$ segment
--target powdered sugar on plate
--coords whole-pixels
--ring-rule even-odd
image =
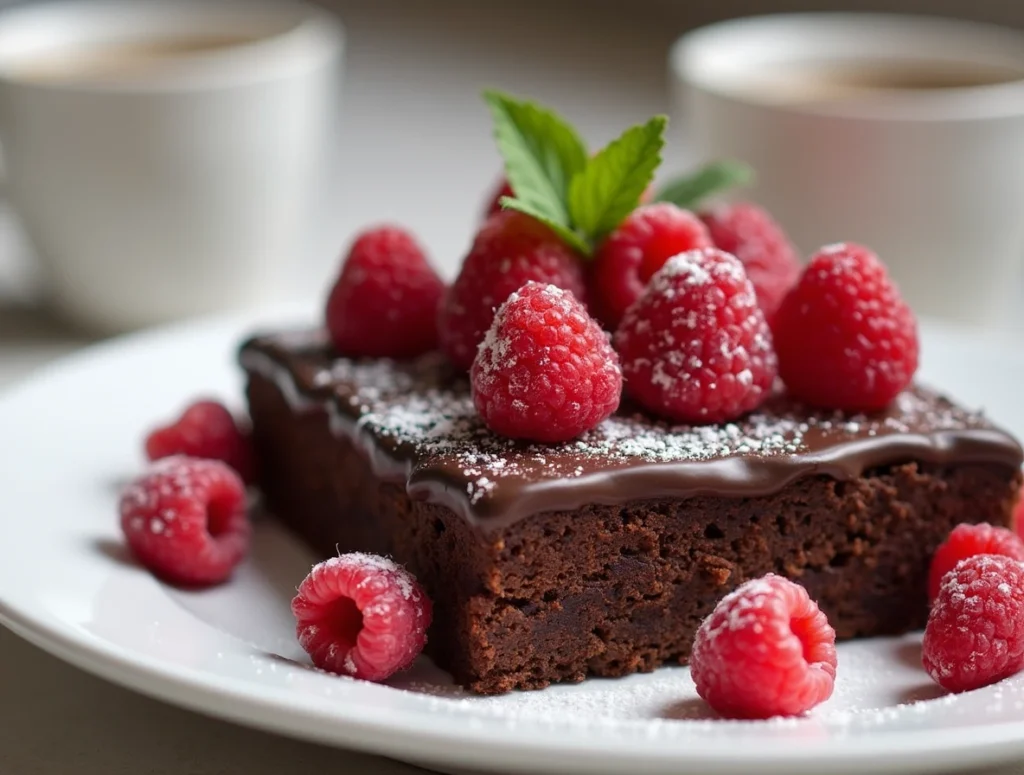
[[[950,695],[932,682],[920,667],[920,635],[840,643],[835,693],[829,700],[805,716],[752,722],[721,720],[698,696],[686,667],[664,667],[651,674],[639,674],[620,679],[590,679],[581,684],[553,686],[543,690],[486,697],[472,695],[443,681],[427,664],[391,681],[393,687],[421,695],[433,713],[446,713],[471,718],[503,721],[510,729],[537,723],[558,727],[601,730],[605,734],[647,737],[690,735],[699,730],[701,735],[736,735],[737,727],[775,737],[782,735],[797,738],[844,737],[886,727],[923,728],[939,723],[963,724],[1011,711],[1024,718],[1024,676],[1013,677],[977,693]],[[419,672],[431,680],[418,680]]]

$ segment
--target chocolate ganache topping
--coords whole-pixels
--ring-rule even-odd
[[[350,439],[367,453],[377,476],[405,483],[410,496],[443,504],[481,527],[497,527],[536,512],[577,509],[589,503],[616,504],[638,499],[710,495],[733,497],[768,495],[807,475],[824,475],[847,481],[873,468],[913,460],[937,464],[987,463],[1020,468],[1024,454],[1018,442],[977,413],[968,411],[926,388],[916,387],[901,394],[886,411],[866,416],[812,410],[777,394],[754,413],[734,423],[704,426],[671,426],[624,406],[619,413],[575,441],[554,445],[526,444],[490,433],[475,412],[465,377],[453,373],[440,356],[430,355],[413,361],[355,360],[334,356],[322,332],[302,331],[255,338],[244,344],[240,358],[245,370],[276,382],[296,410],[328,411],[333,431]]]

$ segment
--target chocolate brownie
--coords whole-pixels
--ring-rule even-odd
[[[335,358],[321,333],[297,332],[252,339],[241,351],[264,494],[272,510],[322,555],[358,550],[390,555],[417,575],[433,599],[435,614],[427,653],[459,683],[481,694],[540,688],[554,682],[651,670],[668,661],[686,661],[696,628],[724,594],[746,580],[774,571],[796,580],[818,601],[841,638],[895,634],[923,626],[926,616],[926,580],[930,554],[957,522],[1008,523],[1020,480],[1021,448],[1010,436],[931,391],[917,387],[902,394],[888,411],[870,417],[814,412],[778,395],[741,422],[705,427],[671,427],[627,408],[577,441],[553,446],[523,444],[495,436],[475,416],[465,380],[432,355],[406,363]]]

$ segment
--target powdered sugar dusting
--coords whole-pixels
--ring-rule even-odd
[[[653,278],[655,287],[664,286],[658,289],[661,293],[672,284],[667,281],[672,278],[685,277],[687,284],[694,285],[704,285],[711,282],[711,274],[701,260],[703,252],[699,250],[695,250],[682,253],[670,258]]]
[[[485,378],[500,370],[511,368],[517,362],[511,351],[509,338],[500,335],[505,326],[509,308],[523,298],[519,291],[512,293],[498,309],[492,323],[479,347],[475,368],[479,369],[479,377]],[[569,317],[578,303],[570,292],[551,284],[545,284],[540,292],[547,303],[559,310],[565,318]],[[535,286],[540,284],[530,283]]]
[[[329,558],[316,566],[311,573],[318,574],[328,572],[337,567],[362,570],[366,575],[360,585],[371,583],[372,575],[378,573],[387,573],[396,585],[401,596],[406,600],[412,599],[415,592],[411,575],[402,567],[389,558],[367,553],[353,552],[340,557]]]
[[[329,570],[338,567],[354,567],[364,571],[385,572],[394,573],[402,570],[399,565],[389,558],[367,553],[353,552],[340,557],[331,557],[319,565]]]
[[[351,675],[354,675],[358,669],[356,665],[351,651],[345,655],[343,665],[346,672]]]
[[[947,695],[926,677],[920,666],[920,635],[890,639],[882,638],[840,644],[834,696],[805,716],[757,721],[728,721],[720,718],[699,699],[687,668],[669,667],[616,680],[592,679],[578,685],[557,685],[544,690],[478,698],[439,680],[435,672],[423,671],[424,681],[414,673],[397,686],[418,694],[431,713],[454,715],[462,724],[501,723],[512,732],[525,733],[535,725],[637,741],[699,739],[702,744],[717,737],[732,745],[745,738],[754,743],[768,735],[774,740],[810,741],[855,739],[881,731],[920,730],[932,727],[974,726],[982,719],[1024,719],[1024,675],[1008,679],[993,687],[961,695]]]
[[[170,456],[151,463],[146,475],[130,483],[123,491],[120,503],[120,513],[128,518],[128,526],[136,532],[146,530],[152,534],[170,537],[174,532],[175,523],[179,520],[181,508],[201,511],[206,498],[205,491],[213,479],[209,461],[198,461],[180,456]],[[132,515],[138,514],[151,515],[146,518]]]
[[[988,423],[982,414],[962,409],[923,387],[902,393],[887,412],[870,416],[811,410],[785,399],[779,384],[762,408],[736,422],[700,426],[670,425],[624,406],[620,412],[574,441],[556,445],[528,444],[499,437],[485,427],[474,409],[467,378],[454,373],[441,355],[435,353],[407,363],[384,359],[357,361],[329,356],[329,347],[310,334],[305,345],[287,334],[264,340],[264,353],[254,348],[242,354],[246,366],[277,381],[286,396],[300,409],[327,400],[336,432],[356,435],[374,459],[392,467],[399,460],[411,490],[421,481],[443,481],[452,506],[470,506],[479,515],[506,493],[524,486],[562,486],[591,477],[671,464],[709,464],[728,482],[738,482],[752,466],[807,462],[813,469],[821,459],[836,460],[838,447],[906,433],[905,443],[934,455],[951,448],[958,434],[977,431],[976,440],[1005,448],[1007,460],[1015,455],[1012,441]],[[701,475],[713,469],[702,466],[679,468],[678,476]]]
[[[715,279],[727,279],[739,283],[746,281],[746,274],[741,263],[730,256],[726,261],[724,255],[713,249],[697,249],[678,254],[670,258],[652,278],[648,285],[646,293],[672,298],[676,292],[677,279],[683,278],[686,286],[701,286],[710,284]],[[724,260],[709,260],[708,256],[721,256]]]
[[[925,640],[925,667],[934,678],[950,688],[962,690],[1002,674],[1018,665],[1020,652],[1014,650],[1020,634],[1011,627],[1005,630],[1006,623],[1016,623],[1020,618],[1021,602],[1014,592],[1020,584],[1023,564],[1009,557],[982,554],[960,561],[953,570],[944,576],[939,593],[933,604]],[[950,632],[958,633],[951,639]]]
[[[848,243],[842,242],[834,243],[823,246],[818,252],[823,255],[832,255],[844,252],[848,249]]]
[[[671,425],[631,411],[620,412],[577,440],[557,445],[531,445],[502,438],[489,431],[477,416],[465,379],[453,376],[441,358],[429,355],[415,362],[333,360],[311,379],[322,380],[329,373],[344,423],[354,423],[362,435],[412,461],[411,478],[442,466],[449,475],[457,471],[467,503],[475,506],[495,496],[505,482],[530,480],[540,482],[577,478],[589,472],[616,471],[639,464],[694,463],[753,458],[764,459],[797,456],[834,445],[888,435],[908,433],[927,434],[990,427],[981,415],[965,411],[921,388],[901,394],[889,413],[874,416],[812,411],[792,403],[777,393],[759,410],[738,422],[700,426]]]
[[[724,597],[719,603],[715,611],[704,623],[697,637],[698,644],[703,638],[704,648],[712,649],[715,641],[732,633],[743,631],[749,627],[755,632],[762,632],[763,610],[773,608],[779,595],[779,589],[771,583],[768,576],[747,582]]]

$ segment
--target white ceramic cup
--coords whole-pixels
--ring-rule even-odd
[[[139,0],[90,0],[29,6],[0,13],[0,131],[6,190],[40,259],[49,296],[58,309],[78,322],[106,331],[123,330],[208,312],[256,306],[280,297],[307,246],[339,85],[343,37],[339,23],[326,12],[299,3],[205,0],[164,3]],[[214,37],[242,38],[245,42],[161,60],[158,65],[130,66],[103,72],[67,67],[68,73],[40,77],[40,63],[59,62],[109,46]]]
[[[806,254],[833,241],[858,241],[876,249],[918,313],[976,323],[1003,322],[1009,305],[1020,297],[1024,257],[1024,35],[997,27],[931,18],[851,14],[810,14],[757,17],[711,25],[682,37],[670,55],[679,127],[683,125],[688,151],[698,158],[734,157],[752,164],[759,179],[753,192],[744,194],[768,207]],[[800,71],[800,64],[818,63],[818,71],[853,66],[916,66],[957,72],[979,68],[1006,75],[1005,82],[952,88],[908,89],[868,89],[826,94],[778,75]]]

